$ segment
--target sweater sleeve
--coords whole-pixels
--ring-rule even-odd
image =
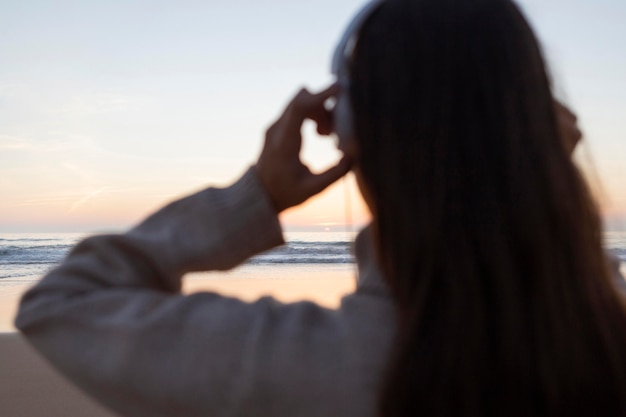
[[[237,183],[225,189],[210,188],[168,205],[125,234],[91,237],[79,243],[60,266],[53,270],[23,296],[16,323],[30,343],[67,377],[106,406],[123,415],[144,416],[187,416],[226,415],[231,408],[241,370],[241,361],[258,324],[259,313],[272,307],[273,299],[263,299],[251,304],[209,293],[201,293],[184,296],[180,294],[182,275],[191,271],[231,268],[257,253],[283,243],[280,225],[254,170],[250,169]]]

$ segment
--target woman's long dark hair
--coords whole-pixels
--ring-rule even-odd
[[[626,313],[614,289],[601,243],[601,228],[597,210],[585,182],[560,141],[549,80],[538,43],[519,9],[509,0],[388,0],[371,16],[362,29],[352,58],[350,95],[353,102],[359,151],[357,167],[370,197],[379,256],[398,310],[399,330],[395,349],[381,393],[381,416],[626,416]]]

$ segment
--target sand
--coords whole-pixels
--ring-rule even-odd
[[[212,291],[225,295],[237,297],[246,301],[252,301],[267,295],[272,296],[283,302],[293,302],[306,299],[330,308],[337,308],[343,295],[353,291],[355,287],[354,272],[348,267],[324,268],[322,272],[313,275],[309,270],[298,270],[296,266],[291,268],[281,268],[280,272],[270,274],[263,271],[259,274],[252,278],[248,278],[247,272],[221,274],[217,273],[189,275],[185,283],[183,292]]]
[[[15,315],[21,294],[30,286],[22,284],[23,285],[18,285],[4,286],[0,287],[0,333],[5,332],[11,332],[15,331],[12,321]]]
[[[0,416],[17,417],[102,417],[115,415],[106,411],[92,400],[83,395],[79,390],[64,380],[15,333],[2,333],[0,337]]]
[[[40,357],[32,349],[13,328],[12,322],[20,296],[29,286],[24,284],[0,287],[0,333],[0,355],[0,417],[102,417],[114,415],[84,395],[75,387],[66,381]],[[238,270],[228,273],[195,274],[186,278],[184,292],[211,291],[251,301],[265,295],[270,295],[284,302],[289,302],[309,299],[331,308],[337,307],[343,295],[353,290],[355,285],[352,266],[341,266],[332,268],[323,268],[321,273],[311,274],[311,269],[283,268],[277,274],[276,269],[260,270],[259,268]]]
[[[0,331],[7,332],[0,334],[0,417],[104,417],[113,415],[85,396],[75,387],[64,380],[41,358],[36,354],[14,330],[12,320],[20,294],[28,287],[26,284],[0,288]],[[265,295],[271,295],[282,301],[287,302],[309,299],[331,308],[338,306],[342,295],[354,289],[354,273],[350,266],[324,268],[313,275],[310,269],[287,268],[262,270],[258,268],[238,270],[228,273],[197,274],[189,276],[185,281],[184,292],[213,291],[251,301]]]

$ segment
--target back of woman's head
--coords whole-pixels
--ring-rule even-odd
[[[560,140],[549,82],[538,43],[519,9],[509,0],[387,0],[372,14],[360,32],[350,66],[350,95],[354,109],[358,153],[357,167],[370,200],[378,249],[387,281],[398,306],[399,336],[381,398],[381,413],[386,416],[432,415],[479,416],[626,415],[626,315],[611,284],[601,244],[601,230],[596,209],[583,180]]]

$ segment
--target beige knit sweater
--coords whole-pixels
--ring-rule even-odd
[[[284,304],[267,297],[251,304],[211,293],[180,295],[182,275],[189,271],[229,269],[258,253],[283,243],[280,225],[252,168],[236,184],[224,189],[211,188],[170,204],[124,235],[95,236],[80,243],[61,264],[25,295],[15,323],[37,350],[74,383],[108,407],[124,416],[171,417],[216,416],[374,416],[380,380],[394,331],[393,306],[374,263],[370,241],[363,233],[356,242],[360,276],[356,292],[344,298],[339,310],[330,310],[308,302]]]

